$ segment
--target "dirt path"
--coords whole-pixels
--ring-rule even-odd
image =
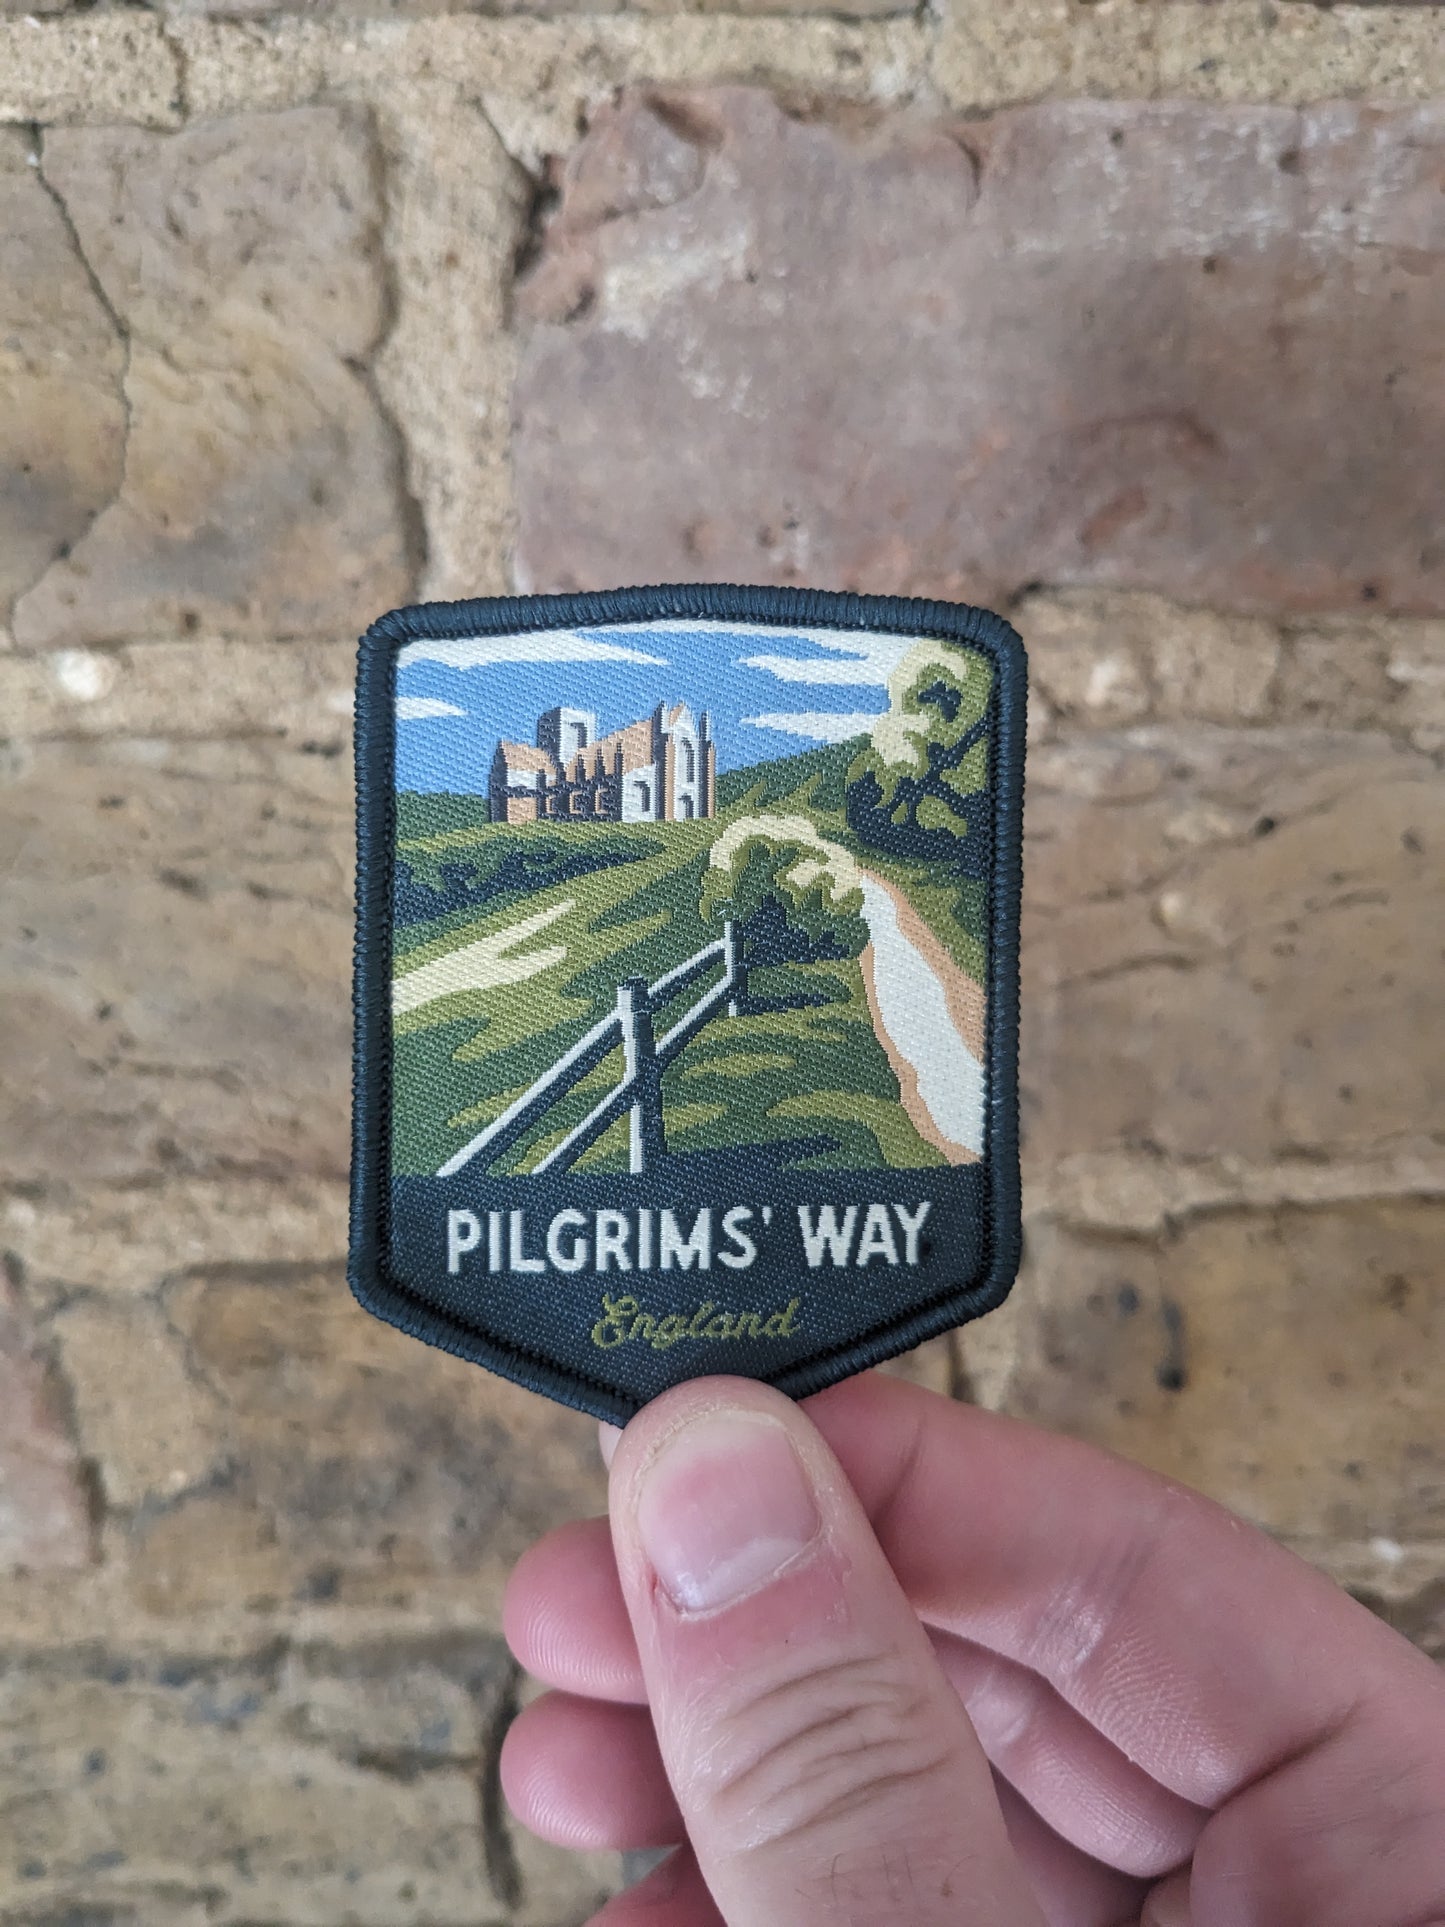
[[[871,938],[861,960],[873,1024],[899,1079],[901,1102],[918,1132],[952,1163],[974,1162],[983,1151],[985,1083],[983,1068],[985,1002],[983,989],[959,968],[898,890],[866,870],[862,876],[865,915]]]
[[[509,953],[576,907],[576,899],[568,898],[487,936],[449,952],[395,978],[392,987],[393,1015],[401,1015],[459,991],[485,989],[524,981],[567,959],[566,945],[552,945],[514,957]]]

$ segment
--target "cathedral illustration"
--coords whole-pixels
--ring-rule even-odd
[[[675,821],[714,816],[716,809],[716,749],[709,712],[703,710],[695,720],[686,703],[659,704],[651,714],[599,738],[594,713],[563,706],[552,708],[537,718],[535,746],[499,740],[492,762],[489,786],[490,815],[493,822],[519,823],[542,820]]]

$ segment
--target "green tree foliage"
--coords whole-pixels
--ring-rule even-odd
[[[901,661],[889,681],[889,710],[879,718],[868,744],[850,767],[847,795],[848,825],[863,841],[889,853],[945,861],[957,874],[978,877],[985,873],[987,857],[987,811],[982,795],[988,780],[988,713],[993,671],[982,654],[937,640],[918,644]]]
[[[655,837],[587,827],[588,834],[565,833],[538,826],[490,826],[461,843],[445,836],[398,845],[394,891],[398,925],[429,921],[464,908],[496,909],[559,883],[571,881],[599,870],[640,861],[657,854],[660,845]]]
[[[856,883],[841,878],[836,862],[822,846],[784,836],[757,833],[739,842],[725,865],[710,864],[704,877],[701,901],[702,915],[717,926],[730,919],[736,924],[743,947],[743,959],[749,968],[857,957],[869,939],[862,911],[862,892]]]

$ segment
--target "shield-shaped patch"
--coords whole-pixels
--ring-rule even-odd
[[[1017,634],[994,614],[948,604],[783,590],[671,587],[422,606],[385,615],[362,640],[357,704],[358,845],[355,1108],[351,1284],[366,1307],[412,1334],[612,1421],[680,1379],[717,1371],[758,1377],[799,1396],[993,1308],[1009,1290],[1020,1250],[1016,1090],[1017,964],[1025,667]]]

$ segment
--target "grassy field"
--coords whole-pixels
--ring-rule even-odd
[[[480,796],[399,796],[393,1162],[398,1173],[429,1173],[527,1088],[578,1036],[614,1007],[618,981],[635,973],[653,980],[720,934],[697,910],[710,845],[732,819],[763,809],[801,811],[838,842],[850,843],[843,815],[843,775],[857,745],[843,744],[723,776],[716,819],[664,825],[491,825]],[[779,1162],[794,1168],[926,1167],[942,1161],[901,1108],[896,1077],[873,1031],[859,964],[840,960],[754,971],[745,1014],[714,1017],[670,1066],[662,1083],[668,1151],[698,1159],[740,1144],[772,1145]],[[868,853],[868,865],[902,886],[967,971],[982,969],[980,885],[942,885]],[[576,1124],[621,1074],[621,1050],[596,1068],[496,1168],[524,1172]],[[625,1120],[594,1144],[577,1169],[626,1169]],[[705,987],[696,985],[659,1017],[662,1031]]]

